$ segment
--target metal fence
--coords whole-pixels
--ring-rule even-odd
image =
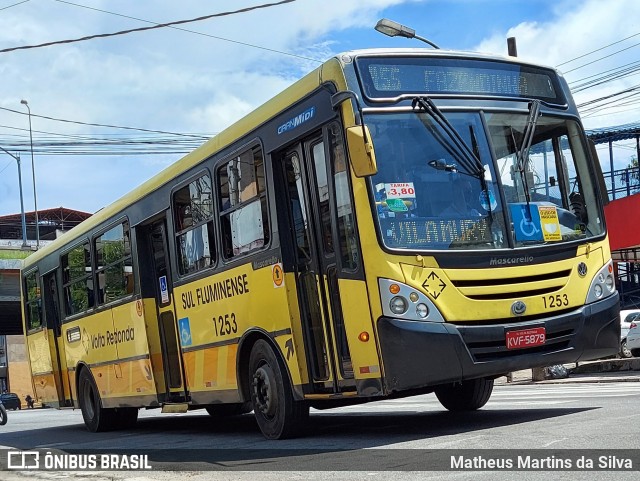
[[[640,193],[640,168],[637,166],[632,168],[620,169],[604,173],[604,178],[610,200],[618,199],[635,194]]]

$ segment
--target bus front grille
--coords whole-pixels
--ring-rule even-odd
[[[572,272],[569,268],[559,271],[519,277],[501,277],[470,280],[459,280],[451,279],[452,284],[457,288],[459,292],[469,299],[494,301],[550,294],[558,291],[566,285]]]

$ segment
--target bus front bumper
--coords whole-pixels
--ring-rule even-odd
[[[384,382],[387,393],[483,377],[495,377],[519,370],[596,359],[614,355],[618,352],[620,341],[619,299],[618,293],[608,298],[567,313],[533,320],[497,324],[421,322],[381,317],[378,322],[378,333],[384,366]],[[506,349],[506,331],[545,327],[546,340],[543,345],[520,349]]]

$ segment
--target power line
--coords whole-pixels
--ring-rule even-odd
[[[32,49],[61,44],[66,44],[80,42],[98,38],[104,38],[161,28],[169,27],[173,25],[186,24],[218,17],[230,16],[236,14],[249,12],[255,10],[262,9],[294,2],[297,0],[283,0],[273,3],[263,4],[231,11],[208,15],[186,20],[175,21],[162,24],[157,24],[147,27],[143,27],[104,34],[97,34],[74,39],[69,39],[65,40],[49,42],[42,44],[16,47],[1,49],[0,53],[5,53],[20,50]]]
[[[578,105],[577,106],[578,109],[609,99],[615,97],[619,96],[623,94],[636,91],[640,89],[640,85],[636,85],[636,86],[626,89],[595,99],[588,101]],[[636,95],[637,93],[631,94]]]
[[[259,49],[288,56],[320,63],[323,60],[316,59],[274,49],[236,40],[230,39],[196,31],[170,25],[167,27],[174,29],[219,40]],[[54,0],[58,2],[107,14],[121,17],[155,25],[161,25],[156,22],[151,21],[114,12],[104,10],[93,7],[78,4],[63,0]]]
[[[31,117],[35,117],[55,121],[89,126],[93,126],[131,130],[153,133],[167,134],[171,135],[195,138],[204,139],[208,140],[209,137],[191,134],[187,134],[172,132],[131,127],[103,124],[84,122],[50,117],[41,115],[31,114]],[[0,110],[3,110],[22,115],[28,115],[23,112],[3,107],[0,107]]]
[[[22,1],[17,3],[1,8],[0,7],[0,11],[4,10],[17,6],[21,4],[26,3],[31,0],[24,0]],[[1,170],[0,172],[2,172]]]
[[[564,72],[564,74],[566,74],[582,68],[584,67],[605,59],[612,57],[612,56],[640,45],[640,43],[638,43],[617,51],[605,56],[579,66],[570,70]],[[2,52],[1,50],[0,53]]]
[[[640,35],[640,31],[639,33],[637,33],[610,44],[597,49],[591,51],[579,56],[572,59],[566,61],[557,65],[556,68],[561,66],[592,54],[605,49],[612,46],[625,41],[636,36]]]

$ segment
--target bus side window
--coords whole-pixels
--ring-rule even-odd
[[[196,272],[214,264],[216,259],[215,254],[213,230],[213,199],[211,177],[205,174],[176,191],[172,197],[178,265],[181,275]]]
[[[96,299],[97,304],[108,303],[124,297],[133,292],[133,272],[129,222],[119,224],[95,239],[96,269],[97,276]]]
[[[27,329],[30,330],[40,328],[42,325],[42,304],[40,288],[40,277],[37,270],[26,275],[24,282],[25,282],[25,290],[27,317]]]
[[[351,189],[349,183],[349,172],[344,145],[338,125],[333,123],[329,130],[329,143],[337,208],[339,245],[338,249],[342,264],[342,268],[346,270],[357,270],[359,260],[358,241],[356,230],[354,210],[351,199]]]
[[[94,306],[94,290],[91,259],[89,243],[87,242],[76,247],[62,256],[61,261],[63,272],[63,284],[65,303],[65,314],[69,316],[85,311]]]
[[[259,146],[255,146],[228,160],[221,165],[217,172],[220,214],[220,222],[224,257],[228,259],[240,255],[262,248],[268,244],[270,235],[268,220],[263,151]]]

